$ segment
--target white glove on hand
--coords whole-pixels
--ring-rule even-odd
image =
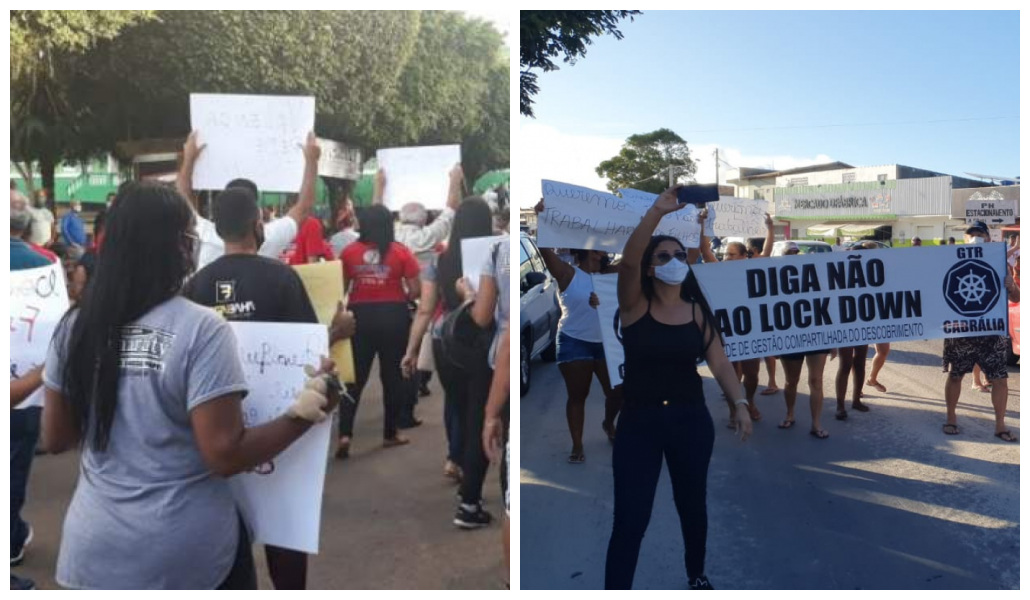
[[[328,416],[322,409],[328,406],[326,375],[314,376],[314,368],[306,366],[305,371],[309,377],[301,391],[297,396],[294,402],[287,411],[288,416],[302,419],[314,423],[319,423],[325,420]]]

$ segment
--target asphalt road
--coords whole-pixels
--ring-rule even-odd
[[[703,366],[705,396],[716,425],[716,442],[709,475],[707,573],[716,589],[1019,589],[1019,446],[995,439],[990,395],[971,390],[972,376],[966,376],[958,411],[961,436],[944,436],[943,374],[940,365],[942,340],[896,344],[879,379],[889,391],[864,390],[870,413],[850,412],[847,422],[836,421],[833,382],[837,362],[827,362],[823,426],[832,436],[824,441],[809,436],[808,388],[802,376],[794,429],[776,428],[785,413],[783,393],[757,397],[763,420],[755,424],[753,437],[743,444],[725,427],[728,411],[717,384]],[[588,400],[584,465],[566,463],[570,445],[564,413],[565,397],[562,379],[554,364],[534,362],[530,394],[521,399],[521,589],[597,589],[603,587],[605,558],[612,520],[611,449],[601,429],[604,399],[596,382]],[[635,581],[637,589],[684,589],[687,583],[682,560],[683,546],[667,473],[663,467],[650,525],[643,543]],[[1019,367],[1010,368],[1007,425],[1019,435]],[[763,365],[759,392],[767,381]],[[782,366],[777,381],[783,386]]]
[[[404,433],[413,440],[409,446],[382,449],[382,403],[378,375],[375,369],[359,408],[350,460],[330,460],[323,501],[320,554],[309,558],[308,588],[316,589],[506,589],[500,522],[481,530],[463,531],[453,527],[456,487],[441,475],[447,447],[442,423],[443,401],[437,378],[433,379],[431,396],[421,399],[417,413],[424,425]],[[27,550],[25,563],[12,571],[35,580],[40,589],[55,589],[54,575],[61,528],[78,472],[78,453],[55,456],[37,456],[31,474],[27,505],[23,513],[35,529],[35,539]],[[496,467],[491,467],[484,486],[485,508],[497,518],[503,518],[504,511]],[[262,548],[255,546],[254,551],[261,589],[271,589]]]

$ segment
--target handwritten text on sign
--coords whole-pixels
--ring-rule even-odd
[[[263,191],[298,192],[302,183],[304,160],[301,147],[314,127],[315,101],[313,97],[212,94],[190,94],[191,127],[198,132],[198,143],[207,145],[194,168],[193,185],[195,189],[223,189],[228,182],[237,178],[249,178]]]
[[[929,247],[807,254],[790,257],[697,265],[692,268],[714,312],[730,359],[734,360],[885,342],[1007,334],[1007,306],[1003,284],[1005,260],[1003,243],[972,246]]]
[[[441,146],[412,147],[381,149],[377,151],[378,166],[385,172],[386,182],[383,197],[384,205],[393,210],[398,210],[405,204],[413,202],[421,203],[428,209],[444,209],[448,197],[450,172],[461,160],[461,152],[460,145],[443,145]]]
[[[629,195],[623,199],[608,193],[554,181],[542,180],[544,208],[538,219],[538,246],[551,248],[594,249],[621,253],[629,237],[653,202],[648,202],[643,196]],[[664,216],[655,232],[656,235],[669,235],[678,239],[688,248],[696,248],[700,245],[701,227],[697,222],[697,213],[684,209]]]
[[[318,552],[321,506],[331,425],[331,419],[314,426],[304,435],[272,460],[249,473],[241,474],[230,479],[234,496],[254,534],[254,541],[314,554]],[[321,356],[328,356],[328,336],[326,326],[318,324],[231,322],[247,381],[249,392],[242,405],[245,426],[254,427],[283,415],[307,380],[302,366],[309,364],[317,368]]]
[[[66,285],[60,262],[44,267],[10,272],[10,325],[11,347],[10,363],[11,379],[19,378],[44,362],[50,341],[57,325],[69,306]],[[42,406],[43,392],[41,387],[16,408]]]

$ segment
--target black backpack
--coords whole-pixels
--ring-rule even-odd
[[[497,327],[496,322],[485,328],[479,326],[472,317],[471,310],[474,300],[469,299],[446,315],[441,324],[441,348],[443,357],[454,369],[469,370],[488,363],[487,358]],[[496,264],[499,251],[499,242],[494,248],[490,258]]]

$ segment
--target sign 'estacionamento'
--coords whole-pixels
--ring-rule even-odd
[[[1003,244],[953,246],[823,253],[697,265],[693,270],[712,307],[730,360],[735,360],[876,343],[955,337],[1007,334],[1007,305],[1003,279],[1005,275],[1005,249]]]

